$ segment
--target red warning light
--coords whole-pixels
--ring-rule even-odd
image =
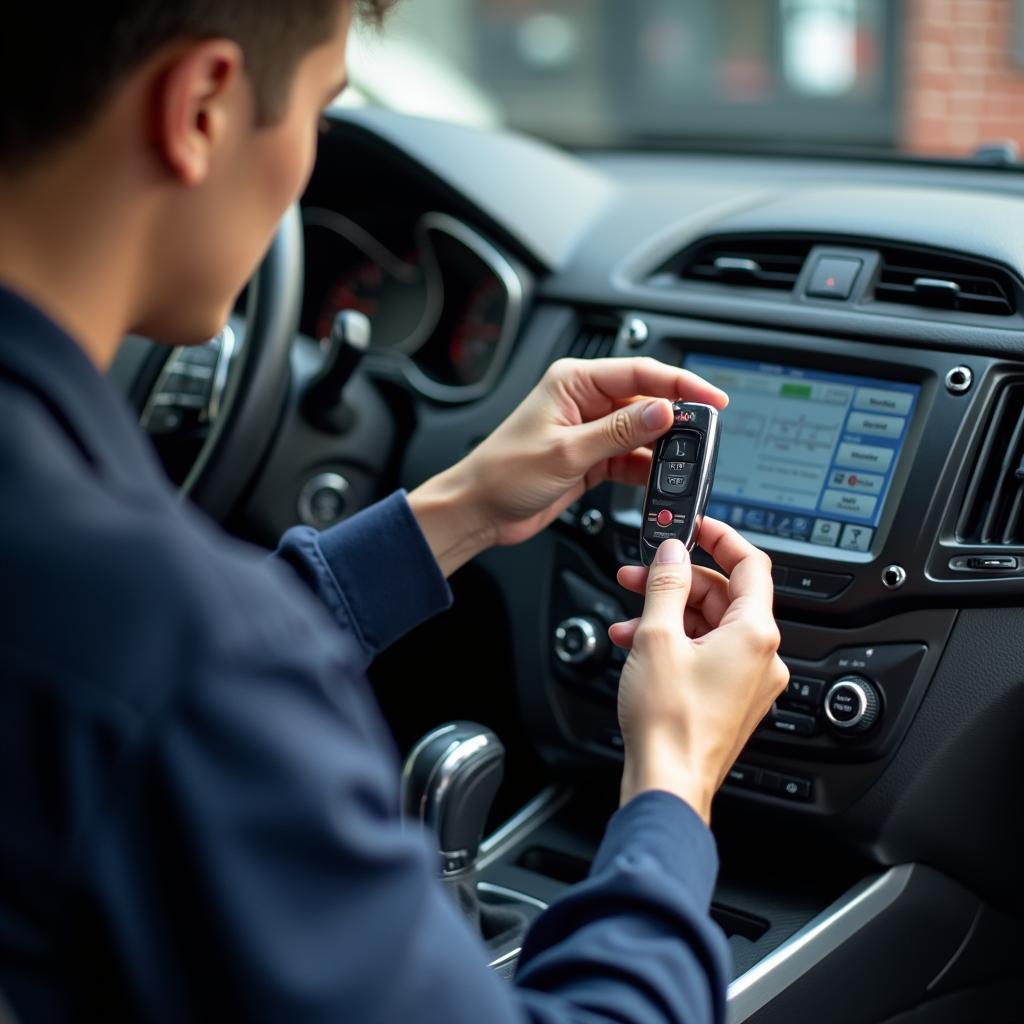
[[[826,279],[825,284],[826,287],[831,289],[836,287],[836,280],[834,276],[831,276]]]

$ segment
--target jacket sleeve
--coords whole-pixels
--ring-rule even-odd
[[[342,631],[350,634],[362,651],[364,667],[374,656],[420,623],[451,606],[452,594],[407,500],[406,492],[401,490],[321,533],[309,527],[294,527],[284,534],[274,557],[290,566],[326,607]]]
[[[549,909],[532,931],[516,985],[504,984],[486,965],[485,952],[435,878],[436,859],[424,838],[399,821],[397,756],[364,678],[351,669],[351,643],[329,624],[313,602],[299,615],[300,591],[268,630],[256,630],[243,647],[194,655],[195,682],[139,736],[131,755],[118,760],[118,785],[79,847],[74,872],[92,915],[84,918],[92,960],[79,965],[85,978],[114,979],[82,1003],[97,1019],[200,1020],[454,1024],[554,1023],[722,1021],[727,961],[721,936],[705,914],[715,871],[714,841],[696,815],[678,799],[658,792],[639,797],[615,815],[589,879]]]

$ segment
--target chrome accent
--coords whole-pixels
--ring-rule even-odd
[[[907,574],[904,568],[897,564],[892,564],[883,569],[881,576],[882,583],[887,589],[894,590],[901,588],[905,583],[907,578]]]
[[[426,397],[442,402],[459,403],[481,397],[493,387],[505,366],[522,322],[526,293],[524,283],[510,262],[495,246],[469,226],[448,214],[433,212],[421,216],[416,228],[416,235],[425,254],[424,258],[431,272],[437,274],[440,303],[436,316],[425,330],[430,317],[426,314],[412,337],[401,345],[378,353],[371,351],[370,357],[398,361],[401,372],[411,386]],[[459,242],[479,258],[495,275],[506,293],[507,304],[501,331],[490,367],[482,380],[472,385],[446,385],[433,380],[410,357],[428,341],[439,320],[444,297],[444,285],[439,263],[428,237],[432,231],[443,233]]]
[[[505,897],[511,902],[523,903],[543,912],[549,905],[536,898],[521,892],[487,882],[478,882],[477,891]],[[517,947],[512,950],[508,951],[489,963],[489,967],[496,968],[518,957],[523,947]]]
[[[863,721],[868,709],[869,700],[863,684],[860,680],[855,677],[841,678],[830,687],[825,697],[824,704],[826,717],[834,727],[846,731],[856,729]],[[829,705],[830,698],[841,688],[847,688],[853,690],[856,695],[859,709],[856,715],[848,721],[839,720],[833,714]]]
[[[425,748],[437,738],[453,731],[458,727],[455,723],[449,723],[428,733],[415,745],[407,756],[404,764],[401,779],[402,804],[406,815],[413,816],[422,821],[425,810],[425,791],[421,796],[418,806],[409,806],[408,801],[409,794],[408,788],[412,770],[419,756]]]
[[[490,968],[495,969],[518,957],[522,950],[522,947],[517,947],[487,964]]]
[[[300,493],[298,500],[298,511],[301,521],[309,526],[320,529],[325,528],[316,518],[312,505],[312,499],[317,492],[323,489],[329,489],[337,493],[342,500],[342,504],[346,506],[351,487],[347,479],[336,473],[322,473],[307,482]]]
[[[556,656],[565,664],[579,664],[585,661],[595,653],[599,639],[591,621],[579,616],[564,620],[556,629],[554,635],[554,648]],[[573,652],[568,649],[565,644],[566,637],[571,629],[578,629],[583,635],[583,646],[580,651]]]
[[[424,797],[421,803],[422,819],[425,824],[437,830],[439,812],[456,774],[465,762],[490,745],[495,738],[493,733],[486,731],[461,741],[454,741],[435,765],[430,774],[424,787]],[[443,862],[442,876],[456,874],[465,869],[470,861],[467,849],[439,851]]]
[[[650,331],[646,322],[639,318],[631,318],[623,323],[619,333],[619,342],[624,344],[629,348],[639,348],[650,338]]]
[[[157,378],[141,417],[141,425],[146,428],[153,408],[166,406],[187,409],[202,409],[199,418],[200,423],[213,423],[220,411],[223,395],[227,385],[229,368],[237,347],[236,334],[229,324],[225,325],[219,334],[202,344],[217,347],[217,360],[212,368],[189,365],[184,359],[184,355],[192,350],[192,346],[179,346],[174,348],[165,362]],[[200,395],[182,394],[163,391],[165,383],[175,375],[201,380],[212,380],[209,398],[205,402]]]
[[[214,368],[212,389],[206,411],[206,420],[213,423],[220,412],[223,396],[227,386],[229,369],[237,347],[237,339],[235,333],[229,324],[225,324],[216,339],[220,341],[217,362]]]
[[[537,898],[506,887],[486,882],[478,882],[477,890],[495,895],[504,896],[512,900],[524,903],[542,911],[548,909],[548,904]]]
[[[969,367],[963,365],[959,365],[950,369],[945,376],[945,384],[946,388],[951,394],[960,395],[965,393],[970,390],[973,382],[973,373]]]
[[[478,870],[483,869],[498,859],[555,815],[571,798],[573,790],[556,786],[548,786],[489,836],[481,842],[477,866]]]
[[[899,865],[872,880],[866,880],[852,889],[767,956],[730,984],[728,990],[728,1024],[742,1024],[765,1006],[897,901],[909,882],[914,865]]]
[[[695,496],[693,521],[686,537],[681,538],[689,552],[697,544],[713,481],[713,475],[711,461],[716,451],[720,426],[718,411],[713,407],[707,406],[709,413],[709,423],[704,445],[704,452],[699,474],[700,486]],[[655,471],[652,463],[652,472],[648,480],[641,509],[647,509],[651,498],[652,490],[655,486]],[[641,534],[640,541],[642,547],[652,559],[657,548]],[[677,429],[682,425],[675,422],[669,431]]]
[[[603,530],[605,523],[604,516],[599,509],[593,508],[584,512],[580,518],[580,526],[584,532],[591,536],[596,536]]]

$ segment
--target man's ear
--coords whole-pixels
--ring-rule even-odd
[[[243,113],[251,117],[250,102],[243,89],[243,54],[238,44],[226,39],[210,39],[196,42],[174,52],[165,62],[156,84],[152,113],[154,142],[168,169],[185,185],[194,186],[202,183],[209,174],[216,148],[223,141],[230,118]]]

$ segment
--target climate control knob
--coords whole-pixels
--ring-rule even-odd
[[[596,620],[582,616],[575,616],[562,621],[554,630],[554,651],[559,660],[568,665],[581,665],[598,655],[605,644],[604,626]]]
[[[842,678],[833,683],[826,695],[824,705],[826,718],[833,728],[843,733],[850,734],[865,732],[875,723],[881,713],[881,698],[875,685],[862,677],[850,675]]]

